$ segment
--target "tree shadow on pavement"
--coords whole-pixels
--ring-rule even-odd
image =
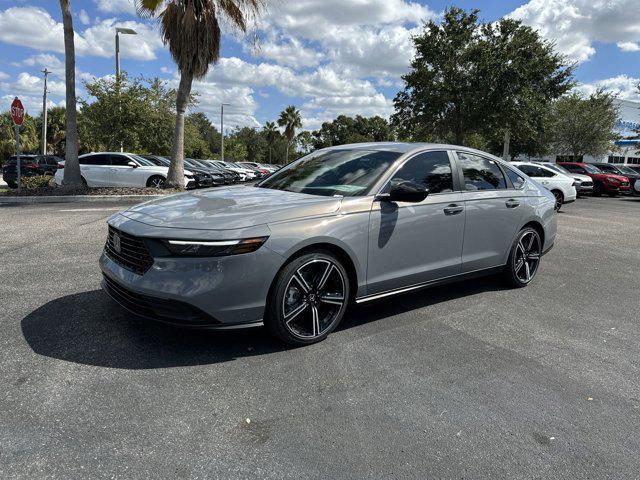
[[[258,356],[284,350],[290,347],[274,339],[262,328],[220,332],[186,329],[165,325],[137,317],[118,306],[102,290],[94,290],[55,299],[36,309],[22,320],[22,332],[29,346],[38,354],[75,363],[113,368],[132,369],[149,369],[212,364],[229,361],[242,357]],[[485,278],[408,293],[363,305],[354,305],[348,310],[340,330],[352,328],[456,298],[504,288],[499,280],[493,277]]]

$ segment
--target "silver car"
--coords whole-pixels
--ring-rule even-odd
[[[555,198],[548,190],[496,157],[470,148],[433,144],[375,143],[340,146],[319,150],[290,164],[254,186],[241,186],[194,191],[147,202],[112,216],[108,221],[108,239],[100,259],[104,289],[124,307],[141,316],[183,326],[222,329],[262,326],[289,344],[305,345],[322,340],[339,325],[350,302],[362,303],[466,277],[501,272],[514,287],[524,287],[536,276],[542,255],[553,246],[556,234]]]

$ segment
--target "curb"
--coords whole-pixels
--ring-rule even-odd
[[[0,196],[0,205],[5,204],[18,204],[27,205],[49,203],[74,203],[85,202],[89,203],[108,202],[117,202],[122,201],[141,202],[164,197],[165,195],[75,195],[67,196],[26,196],[20,197]]]

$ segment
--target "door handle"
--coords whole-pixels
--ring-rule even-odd
[[[507,208],[517,208],[520,204],[517,200],[513,199],[510,199],[506,201],[506,204]]]
[[[451,204],[444,208],[444,211],[445,215],[455,215],[461,213],[464,209],[464,207],[456,204]]]

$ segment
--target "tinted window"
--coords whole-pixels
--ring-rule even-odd
[[[115,166],[127,166],[130,161],[131,161],[128,157],[121,155],[111,155],[112,164]]]
[[[451,192],[453,188],[452,170],[447,152],[425,152],[414,157],[407,161],[393,177],[392,182],[409,181],[420,184],[429,189],[430,193]]]
[[[54,156],[48,156],[47,158],[47,162],[48,164],[53,166],[57,166],[58,162],[60,162],[63,160],[58,157]]]
[[[359,196],[366,195],[373,186],[401,154],[397,152],[346,148],[336,150],[320,151],[302,158],[273,174],[258,185],[261,187],[324,196]]]
[[[81,165],[100,165],[104,166],[112,164],[111,163],[109,154],[95,154],[93,155],[88,155],[83,157],[78,160]]]
[[[458,156],[461,167],[463,171],[465,187],[466,190],[485,190],[506,189],[506,182],[503,174],[496,162],[476,155],[463,152],[458,152]]]
[[[618,173],[616,167],[604,164],[601,164],[597,165],[597,168],[602,171],[612,173]]]
[[[584,169],[580,166],[571,164],[563,165],[563,167],[567,169],[569,172],[576,173],[584,173]]]
[[[541,177],[546,178],[553,177],[556,175],[549,171],[538,166],[532,165],[518,165],[517,168],[527,175],[531,177]]]
[[[505,168],[506,172],[514,187],[514,188],[519,189],[523,188],[525,184],[525,180],[519,175],[514,171],[508,168]]]

